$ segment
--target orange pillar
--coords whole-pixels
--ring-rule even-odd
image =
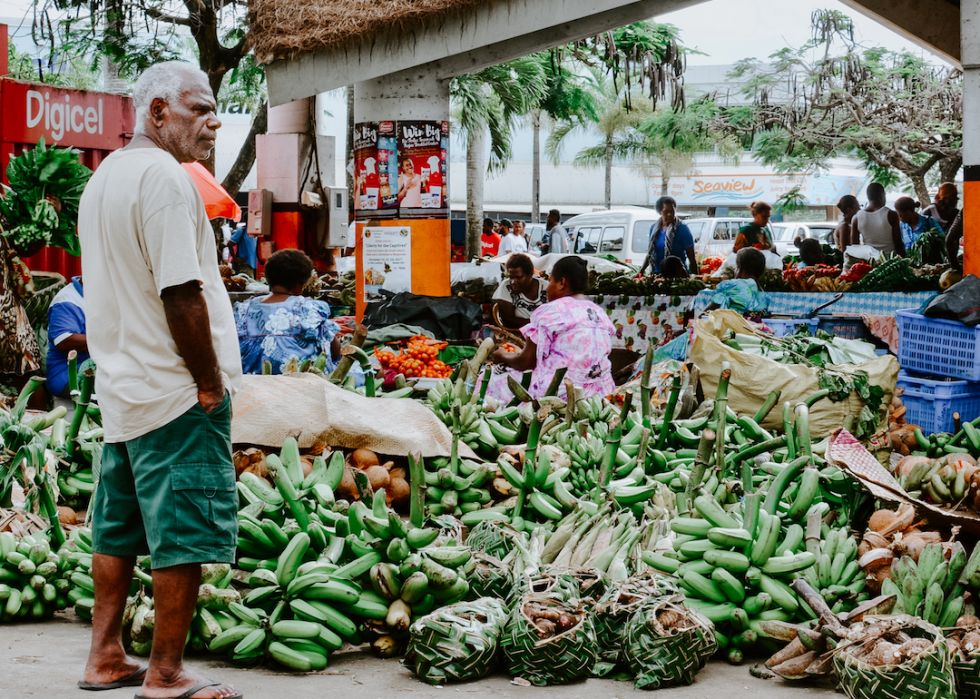
[[[980,165],[964,166],[964,183],[963,218],[964,226],[963,233],[964,261],[964,273],[980,276],[980,230],[976,230],[980,227]],[[969,117],[965,115],[965,121]]]

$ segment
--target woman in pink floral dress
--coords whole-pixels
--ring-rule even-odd
[[[567,367],[566,377],[582,390],[581,397],[611,394],[615,389],[609,357],[615,329],[605,312],[584,295],[588,284],[588,264],[581,257],[569,256],[558,261],[553,268],[547,292],[549,302],[535,309],[527,325],[520,329],[528,341],[519,355],[497,350],[491,358],[496,362],[487,394],[507,403],[514,397],[507,386],[508,373],[520,381],[523,371],[533,371],[529,392],[534,399],[544,396],[558,368]],[[557,395],[565,397],[565,388],[563,383]]]

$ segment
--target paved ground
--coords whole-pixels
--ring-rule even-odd
[[[533,688],[512,685],[506,674],[499,672],[488,678],[470,683],[439,688],[420,683],[398,660],[379,660],[368,652],[352,651],[331,657],[331,667],[322,672],[303,676],[281,674],[269,669],[241,670],[207,657],[195,658],[190,662],[210,676],[234,684],[249,699],[320,699],[327,697],[346,699],[426,699],[488,695],[503,699],[560,697],[564,699],[612,699],[627,696],[652,696],[632,689],[631,683],[602,680],[590,680],[563,687]],[[42,699],[127,699],[135,694],[133,690],[121,689],[95,695],[75,688],[87,655],[90,635],[89,627],[72,617],[60,616],[54,620],[40,624],[0,626],[0,699],[35,697]],[[778,679],[762,680],[750,676],[747,665],[733,667],[722,661],[713,661],[704,669],[693,686],[659,691],[654,696],[658,699],[798,699],[834,696],[832,684],[789,684]]]

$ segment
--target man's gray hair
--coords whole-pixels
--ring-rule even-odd
[[[136,114],[136,124],[135,129],[138,134],[143,131],[152,101],[158,98],[169,104],[174,103],[181,97],[183,84],[188,75],[199,74],[207,81],[207,75],[194,65],[180,61],[169,61],[152,65],[141,74],[133,89],[133,97]]]

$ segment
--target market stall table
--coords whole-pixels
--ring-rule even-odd
[[[822,311],[820,315],[847,315],[860,316],[872,334],[886,343],[892,352],[898,352],[898,333],[895,317],[896,311],[911,308],[917,309],[929,302],[938,292],[928,292],[904,293],[892,292],[844,293],[842,299]],[[815,308],[831,301],[836,297],[837,293],[809,292],[767,292],[770,313],[775,316],[801,317]],[[701,313],[710,303],[712,290],[706,289],[698,294],[694,301],[694,309]]]
[[[616,328],[616,334],[613,340],[613,349],[627,349],[643,354],[651,344],[656,347],[665,344],[676,337],[684,331],[695,307],[695,296],[662,295],[646,296],[607,295],[591,296],[592,300],[606,311]]]

